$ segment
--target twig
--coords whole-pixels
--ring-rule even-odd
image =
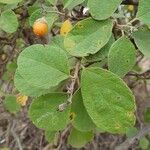
[[[18,136],[14,130],[14,129],[15,124],[13,120],[12,122],[12,126],[11,130],[10,130],[12,134],[18,145],[19,150],[23,150],[23,148],[22,148],[20,140]]]
[[[78,78],[78,74],[80,69],[80,65],[81,65],[79,60],[76,64],[74,72],[74,74],[71,78],[71,84],[68,86],[67,91],[68,95],[69,93],[69,97],[65,103],[59,105],[58,109],[59,111],[63,111],[66,107],[72,103],[72,99],[75,88],[75,85]]]
[[[60,138],[58,142],[59,142],[56,148],[57,150],[61,150],[61,147],[63,144],[65,137],[68,137],[68,135],[70,132],[72,126],[70,125],[60,134]]]
[[[136,73],[129,73],[126,75],[130,76],[134,76],[138,78],[139,79],[145,80],[146,79],[150,79],[150,70],[148,70],[145,72],[140,74]]]
[[[115,148],[115,150],[126,150],[133,144],[137,141],[139,141],[139,140],[150,132],[150,126],[146,126],[141,130],[140,130],[138,134],[134,137],[133,138],[129,138],[124,142]]]

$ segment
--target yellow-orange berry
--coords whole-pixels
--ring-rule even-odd
[[[128,11],[133,11],[134,10],[134,6],[132,5],[128,5]]]
[[[21,105],[21,106],[25,106],[28,99],[28,96],[23,95],[19,93],[16,97],[17,103]]]
[[[45,19],[43,18],[39,18],[41,19],[36,20],[33,25],[33,30],[34,34],[41,37],[47,34],[48,32],[48,25]]]
[[[68,34],[68,32],[72,29],[72,25],[70,21],[68,20],[66,20],[62,25],[60,31],[60,35],[64,36]]]

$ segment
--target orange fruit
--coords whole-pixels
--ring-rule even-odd
[[[37,20],[36,20],[33,25],[33,30],[34,34],[41,37],[47,34],[48,32],[48,25],[46,20],[44,19],[46,18],[41,18]]]

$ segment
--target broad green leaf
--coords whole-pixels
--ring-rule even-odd
[[[48,89],[52,87],[56,86],[62,81],[68,78],[69,76],[69,69],[67,57],[65,52],[57,47],[48,46],[48,45],[45,46],[38,44],[27,47],[20,55],[19,55],[17,63],[18,65],[18,69],[19,73],[28,84],[41,89]]]
[[[150,58],[150,29],[139,29],[139,30],[133,33],[133,36],[136,44],[138,48],[145,56],[146,57]]]
[[[145,137],[144,137],[140,139],[139,146],[142,150],[146,150],[148,148],[149,144],[149,140]]]
[[[54,37],[53,37],[50,44],[52,46],[61,48],[63,51],[64,49],[64,51],[66,54],[68,58],[69,64],[70,67],[73,68],[75,66],[77,59],[69,54],[65,49],[64,46],[64,36],[58,35]]]
[[[48,142],[51,143],[55,137],[56,131],[45,131],[45,137]]]
[[[64,50],[67,54],[67,55],[69,54],[65,51],[64,44],[64,37],[60,35],[58,35],[54,36],[51,40],[51,41],[50,45],[56,47],[58,47]]]
[[[18,3],[22,1],[23,0],[0,0],[0,3],[9,4]]]
[[[80,4],[86,0],[63,0],[64,2],[64,8],[68,8],[70,10],[74,8],[76,6]]]
[[[31,105],[29,109],[29,116],[33,123],[39,128],[46,129],[44,130],[51,131],[58,131],[62,129],[64,129],[67,124],[69,120],[70,109],[69,105],[63,112],[58,111],[58,106],[63,103],[67,100],[67,95],[60,93],[51,93],[53,94],[48,94],[40,97],[34,100]]]
[[[97,67],[92,67],[94,68],[88,68],[83,70],[81,78],[81,89],[83,100],[84,105],[89,115],[97,127],[105,131],[112,133],[125,133],[128,128],[134,126],[135,122],[135,118],[134,114],[135,110],[135,102],[134,97],[132,93],[125,83],[116,75],[111,72]]]
[[[11,33],[15,32],[17,30],[18,26],[18,22],[17,18],[15,14],[12,10],[7,10],[3,12],[2,13],[0,17],[0,28],[6,32]]]
[[[109,70],[118,75],[121,77],[122,77],[128,72],[132,69],[136,62],[136,51],[134,46],[131,42],[130,40],[125,37],[123,37],[119,38],[116,42],[114,42],[110,49],[108,57],[108,64]]]
[[[89,10],[93,18],[97,20],[104,20],[108,18],[112,15],[113,15],[113,14],[119,5],[122,1],[123,0],[109,0],[109,2],[106,2],[106,0],[98,0],[92,1],[94,0],[88,0],[88,4]]]
[[[15,86],[19,92],[20,91],[23,95],[31,96],[32,97],[36,97],[49,93],[55,92],[57,88],[58,87],[51,87],[50,89],[46,89],[38,88],[34,86],[29,84],[19,73],[17,69],[16,71],[14,80]]]
[[[30,26],[33,26],[34,22],[38,19],[42,17],[46,17],[45,18],[48,24],[48,27],[51,29],[54,23],[58,18],[58,14],[57,14],[53,12],[49,12],[48,14],[48,12],[44,15],[43,16],[42,9],[38,9],[34,11],[31,15],[29,19],[29,22]]]
[[[101,61],[108,57],[108,53],[110,48],[114,42],[115,40],[113,36],[111,36],[111,37],[106,45],[99,50],[98,52],[93,55],[88,55],[90,56],[86,57],[86,61],[89,62],[91,62],[96,61],[94,62],[98,61]]]
[[[74,128],[73,128],[70,134],[68,139],[68,143],[72,146],[78,148],[85,146],[85,144],[86,144],[90,141],[91,141],[94,136],[92,132],[83,132],[79,131]]]
[[[74,127],[80,131],[91,131],[96,127],[95,125],[89,116],[83,104],[82,95],[81,96],[81,91],[77,91],[79,92],[75,93],[74,98],[73,96],[73,101],[71,109],[71,113],[75,114],[74,115],[74,117],[72,123]]]
[[[16,97],[12,95],[8,95],[7,97],[6,95],[4,102],[4,106],[9,112],[14,113],[16,113],[21,110],[19,109],[21,108],[19,104],[17,103],[16,98]]]
[[[111,20],[99,21],[94,20],[90,18],[83,20],[78,22],[74,27],[67,35],[64,40],[64,45],[66,49],[67,52],[74,56],[82,57],[84,56],[88,56],[89,54],[93,54],[99,51],[109,40],[111,36],[112,32],[112,22]]]
[[[146,24],[150,25],[150,6],[149,8],[150,4],[150,1],[148,0],[139,0],[139,4],[138,9],[137,18],[139,19]]]

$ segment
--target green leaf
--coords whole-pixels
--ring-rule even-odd
[[[137,135],[138,131],[137,129],[138,128],[132,127],[128,129],[126,133],[126,134],[128,138],[132,138]]]
[[[132,44],[130,40],[125,37],[123,37],[119,38],[116,42],[114,42],[110,49],[108,57],[108,64],[109,70],[118,75],[122,77],[128,72],[132,69],[136,62],[136,53],[134,45]]]
[[[57,48],[58,47],[62,49],[62,51],[63,49],[66,54],[68,58],[69,64],[69,65],[72,69],[75,65],[77,60],[75,57],[73,57],[65,50],[64,45],[64,36],[59,35],[55,36],[54,36],[51,41],[50,45],[56,47]]]
[[[35,87],[36,86],[30,85],[19,73],[17,69],[16,71],[14,80],[15,86],[16,87],[18,91],[24,95],[33,97],[37,97],[48,93],[52,93],[56,91],[57,89],[57,87],[52,87],[48,89],[44,89]]]
[[[18,22],[17,18],[15,14],[12,10],[7,10],[3,12],[2,13],[0,19],[0,28],[6,32],[11,33],[15,32],[17,30],[18,26]]]
[[[22,1],[23,0],[0,0],[0,3],[9,4],[18,3]]]
[[[55,137],[56,131],[45,131],[45,137],[48,142],[51,143]]]
[[[64,8],[68,8],[70,11],[72,9],[76,6],[84,2],[86,0],[63,0],[64,2]]]
[[[56,4],[58,0],[47,0],[50,4],[55,5],[56,5]]]
[[[146,57],[150,58],[150,49],[149,51],[150,43],[150,30],[148,29],[139,29],[139,30],[133,33],[133,36],[136,44],[138,48],[145,56]]]
[[[57,131],[61,130],[65,128],[69,120],[70,108],[71,107],[67,107],[63,112],[58,111],[58,106],[63,103],[67,100],[67,95],[66,95],[62,93],[52,93],[40,97],[34,100],[31,105],[29,109],[29,116],[33,123],[39,128],[46,129],[44,130],[51,131]]]
[[[150,123],[150,108],[147,108],[144,113],[144,120],[146,123]]]
[[[29,19],[29,23],[31,27],[32,27],[35,21],[40,18],[44,16],[45,16],[45,18],[48,24],[49,29],[51,29],[54,23],[58,18],[58,14],[57,14],[53,12],[49,12],[49,14],[47,11],[46,15],[43,15],[43,13],[42,9],[38,9],[34,11],[31,15]]]
[[[58,18],[58,14],[54,13],[47,13],[47,15],[45,17],[48,23],[49,30],[50,29],[52,28],[54,23]]]
[[[93,55],[91,55],[87,57],[86,58],[87,63],[88,62],[91,62],[96,61],[94,62],[98,61],[101,61],[108,57],[108,53],[110,48],[114,42],[115,40],[113,36],[111,36],[111,37],[106,45],[99,50],[98,52]]]
[[[132,93],[125,83],[116,75],[111,72],[97,67],[89,68],[83,70],[81,78],[81,89],[84,105],[89,115],[98,128],[111,133],[125,133],[128,128],[134,126],[135,122],[135,118],[134,114],[135,110],[135,102],[134,97]]]
[[[97,20],[104,20],[110,17],[115,11],[119,5],[122,1],[123,0],[109,0],[109,2],[106,2],[106,0],[98,0],[92,1],[94,0],[88,0],[88,4],[89,10],[93,18]]]
[[[58,47],[64,50],[67,54],[67,55],[69,54],[65,51],[64,44],[64,36],[59,35],[55,35],[57,36],[54,36],[51,40],[50,46],[51,45],[55,47]]]
[[[149,7],[150,5],[150,1],[148,0],[139,0],[139,4],[138,9],[137,18],[143,22],[144,23],[150,25],[150,18],[149,20],[150,16],[150,7]]]
[[[71,109],[71,113],[75,114],[74,115],[74,117],[72,123],[74,127],[80,131],[89,131],[93,130],[96,126],[95,125],[89,116],[83,104],[82,95],[81,96],[81,91],[77,91],[79,92],[75,93],[74,98],[73,96],[73,101]]]
[[[31,14],[38,10],[41,8],[37,5],[32,5],[34,6],[29,6],[28,9],[29,16],[33,15]]]
[[[111,36],[112,32],[112,22],[111,20],[99,21],[94,20],[90,18],[83,20],[78,22],[74,27],[67,35],[65,38],[64,43],[64,45],[66,49],[71,55],[80,57],[84,56],[88,56],[89,54],[93,54],[99,51],[109,40]]]
[[[2,11],[6,10],[4,11],[9,10],[13,10],[17,8],[18,7],[18,3],[15,3],[11,4],[6,4],[8,5],[4,4],[3,3],[4,7],[3,5],[1,12]],[[1,4],[1,3],[0,2],[0,4]]]
[[[21,108],[19,104],[17,103],[16,98],[16,97],[12,95],[8,95],[7,97],[6,95],[4,102],[4,106],[8,111],[12,113],[16,113],[20,111]]]
[[[65,52],[59,48],[57,47],[48,46],[48,45],[45,46],[38,44],[27,47],[20,55],[19,55],[17,63],[18,65],[18,70],[20,74],[24,79],[29,84],[35,87],[42,89],[48,89],[52,87],[56,86],[62,81],[68,78],[69,76],[69,69],[67,57]]]
[[[6,81],[10,80],[11,77],[12,79],[12,74],[8,71],[6,71],[3,73],[2,80]]]
[[[69,136],[68,140],[68,144],[69,144],[74,147],[79,148],[85,146],[85,144],[86,144],[90,141],[91,141],[94,136],[92,132],[81,132],[77,130],[74,128],[73,128]]]
[[[148,148],[149,144],[149,140],[145,137],[141,138],[143,139],[140,139],[139,145],[142,150],[146,150]]]
[[[29,22],[30,26],[32,27],[35,21],[40,18],[43,17],[42,10],[43,9],[37,9],[30,15]]]
[[[17,67],[17,66],[16,62],[9,62],[6,67],[6,68],[9,72],[14,73]]]

